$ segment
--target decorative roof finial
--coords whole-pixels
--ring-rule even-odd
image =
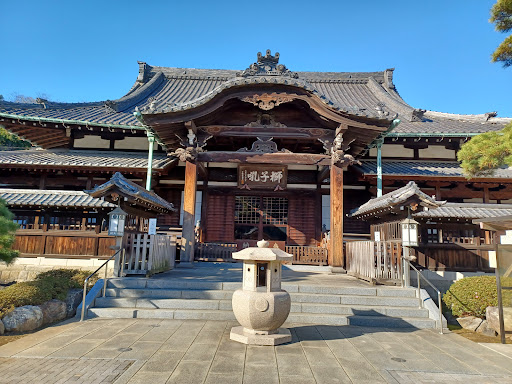
[[[272,63],[277,64],[279,61],[279,56],[280,56],[278,52],[277,51],[273,57],[271,54],[271,50],[267,49],[266,52],[265,56],[262,56],[261,52],[257,52],[257,62],[260,64]]]
[[[245,70],[242,72],[236,74],[240,77],[259,76],[287,76],[293,78],[298,78],[298,74],[294,72],[289,71],[284,64],[278,64],[280,55],[277,51],[273,56],[270,50],[266,50],[266,53],[264,57],[259,51],[257,54],[257,62],[252,64]]]

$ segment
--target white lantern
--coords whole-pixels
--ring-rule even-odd
[[[122,237],[124,233],[125,224],[127,213],[122,210],[121,208],[117,207],[107,215],[109,215],[109,223],[108,234],[109,236]]]
[[[410,247],[418,246],[418,222],[411,218],[407,218],[400,223],[402,232],[402,245]]]

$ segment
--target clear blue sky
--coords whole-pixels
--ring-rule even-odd
[[[507,35],[496,32],[488,21],[489,11],[495,0],[441,0],[419,1],[402,0],[316,1],[133,1],[96,0],[80,1],[14,1],[0,0],[0,47],[0,94],[9,99],[14,92],[30,96],[46,93],[55,101],[94,101],[119,98],[127,92],[136,79],[138,69],[137,60],[160,66],[235,69],[244,69],[256,59],[256,53],[268,49],[281,53],[280,61],[293,71],[376,71],[395,67],[395,84],[402,97],[414,107],[453,113],[483,113],[496,110],[500,116],[512,116],[512,70],[490,62],[490,54]]]

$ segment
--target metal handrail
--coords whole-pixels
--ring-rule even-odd
[[[421,298],[421,277],[437,292],[438,297],[439,319],[439,330],[440,334],[443,334],[443,321],[442,308],[441,293],[421,272],[407,259],[403,258],[403,260],[407,262],[407,264],[415,270],[417,274],[417,294],[420,308],[423,308],[423,301]]]
[[[106,266],[110,260],[111,261],[114,258],[122,251],[124,251],[123,247],[116,252],[99,267],[84,280],[83,298],[82,303],[81,317],[80,321],[83,321],[85,317],[85,309],[86,305],[85,305],[87,289],[87,285],[90,278],[96,274],[104,265],[105,267],[104,283],[103,288],[103,296],[104,298],[106,293],[107,279],[107,273],[108,269]]]

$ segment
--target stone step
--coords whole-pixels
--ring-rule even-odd
[[[236,319],[232,311],[211,310],[175,309],[170,309],[128,308],[99,308],[95,307],[89,309],[87,318],[101,317],[104,318],[142,318],[165,319],[180,319],[184,320],[188,319],[205,320],[236,320]]]
[[[415,296],[387,296],[383,295],[388,291],[382,291],[380,295],[376,296],[362,295],[336,294],[312,293],[299,293],[289,292],[293,302],[308,303],[336,304],[357,305],[369,305],[373,306],[386,305],[404,306],[413,307],[419,305]],[[151,288],[107,288],[106,297],[129,298],[173,299],[183,299],[230,300],[234,291],[220,290],[194,289],[173,289]],[[392,290],[389,294],[396,293]],[[409,292],[415,293],[413,290]]]
[[[417,308],[393,306],[374,306],[352,305],[307,303],[300,303],[292,302],[291,307],[291,313],[327,314],[336,315],[382,316],[428,318],[428,310]],[[182,299],[123,298],[100,297],[96,299],[95,307],[102,308],[125,308],[148,309],[175,309],[220,310],[232,310],[231,300],[208,300],[196,299],[192,300]]]
[[[396,318],[384,316],[358,316],[360,315],[348,316],[321,314],[290,313],[286,323],[318,324],[331,325],[354,325],[370,327],[403,328],[408,328],[412,327],[421,328],[435,328],[435,321],[429,319],[407,318]],[[88,312],[88,318],[98,317],[111,318],[145,318],[172,319],[221,320],[236,320],[232,311],[222,310],[166,309],[112,308],[91,308]]]
[[[129,278],[111,279],[108,282],[108,288],[139,289],[158,289],[181,290],[222,290],[232,292],[241,287],[241,282],[212,282],[159,279]],[[301,293],[324,294],[364,296],[407,297],[415,297],[416,293],[414,289],[410,288],[390,287],[349,287],[294,284],[283,283],[281,287],[290,293]]]

